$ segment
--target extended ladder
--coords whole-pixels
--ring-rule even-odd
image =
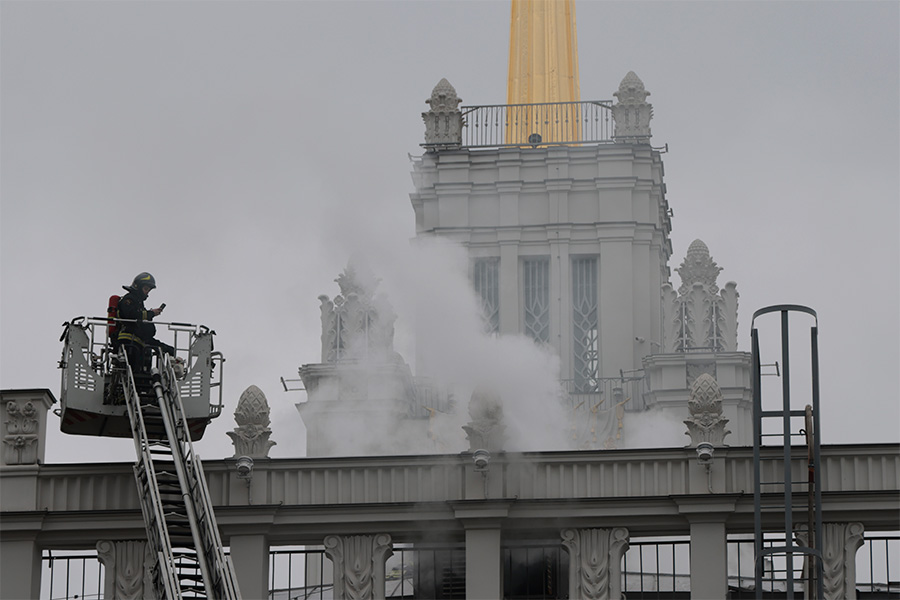
[[[194,453],[175,373],[169,356],[161,352],[151,376],[135,376],[124,351],[120,349],[119,356],[122,367],[120,375],[137,456],[134,468],[150,549],[158,560],[153,568],[152,577],[158,597],[173,600],[192,598],[211,600],[239,600],[240,595],[230,558],[224,553],[200,458]]]

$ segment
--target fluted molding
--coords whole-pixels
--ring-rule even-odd
[[[569,580],[569,599],[574,600],[618,600],[622,597],[621,582],[622,571],[621,566],[623,556],[629,545],[629,532],[625,527],[611,529],[565,529],[561,531],[562,543],[570,555]]]
[[[822,524],[823,543],[817,545],[821,548],[823,559],[823,600],[856,600],[856,554],[864,541],[864,525],[858,521],[848,523],[826,523]],[[800,544],[808,547],[809,539],[806,528],[801,528],[795,531],[795,536]],[[814,597],[807,588],[805,598]],[[809,561],[805,559],[804,570],[808,569]]]
[[[393,554],[391,536],[387,534],[340,536],[334,535],[324,538],[325,553],[334,564],[334,598],[338,600],[385,600],[385,580],[384,565],[387,558]]]
[[[105,569],[103,599],[108,600],[157,600],[157,595],[152,579],[152,568],[156,562],[146,540],[116,541],[100,540],[96,545],[99,560]]]

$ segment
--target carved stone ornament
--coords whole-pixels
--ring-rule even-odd
[[[332,560],[334,567],[334,598],[341,600],[385,600],[385,573],[384,565],[387,558],[393,554],[391,536],[386,534],[371,535],[341,536],[327,536],[324,540],[325,554]]]
[[[479,387],[472,393],[468,409],[471,421],[463,427],[469,442],[469,451],[484,449],[490,452],[497,452],[502,451],[506,441],[505,428],[503,417],[502,398],[494,390],[484,387]]]
[[[3,465],[24,465],[37,464],[38,460],[39,424],[37,410],[31,401],[20,403],[14,400],[9,400],[4,406],[3,455]]]
[[[851,523],[823,523],[823,544],[817,544],[823,553],[823,600],[856,600],[856,554],[864,541],[864,527],[862,523],[853,522]],[[806,526],[800,526],[795,532],[798,543],[804,546],[809,544]],[[804,559],[804,580],[809,566],[809,561]],[[814,597],[806,590],[805,598]]]
[[[331,301],[326,295],[319,295],[322,327],[322,362],[327,363],[347,359],[355,360],[373,357],[387,358],[393,355],[394,324],[396,317],[391,306],[384,297],[375,295],[379,280],[349,264],[336,280],[342,292]]]
[[[566,529],[561,531],[562,543],[570,555],[569,568],[569,598],[573,600],[619,600],[622,596],[621,584],[622,576],[621,564],[623,556],[629,545],[629,532],[625,527],[612,529]]]
[[[452,85],[444,77],[434,88],[430,97],[426,102],[431,107],[427,112],[421,113],[426,127],[425,140],[426,144],[443,145],[461,145],[462,118],[459,106],[461,101]]]
[[[105,567],[104,590],[103,600],[156,600],[157,596],[152,580],[151,570],[155,562],[147,542],[142,540],[128,541],[110,541],[102,540],[97,542],[98,559]]]
[[[737,329],[738,295],[735,282],[728,282],[720,292],[717,282],[718,275],[722,270],[711,257],[708,248],[704,242],[698,239],[689,246],[685,259],[677,269],[682,281],[677,293],[669,283],[662,285],[663,351],[672,353],[694,351],[737,352]]]
[[[645,100],[651,94],[645,89],[643,81],[631,70],[621,81],[618,91],[613,94],[617,100],[616,104],[611,108],[615,122],[615,141],[646,143],[651,136],[649,123],[653,116],[652,105]]]
[[[685,423],[688,427],[686,434],[691,437],[691,447],[695,447],[702,442],[706,442],[718,447],[724,446],[724,437],[732,432],[724,428],[729,420],[722,417],[722,394],[716,381],[711,375],[704,373],[697,377],[691,386],[688,406],[691,416]]]
[[[231,439],[235,447],[235,457],[246,456],[253,458],[267,458],[270,448],[277,443],[268,439],[272,432],[269,427],[270,421],[270,409],[264,393],[255,385],[251,385],[242,393],[233,417],[238,425],[232,432],[226,432]]]
[[[611,399],[598,394],[584,394],[581,401],[573,407],[569,420],[573,444],[579,450],[605,449],[616,449],[621,441],[624,428],[625,404],[632,398],[626,398],[622,388],[616,386],[612,391]]]
[[[690,245],[687,251],[686,256],[679,267],[675,269],[681,278],[682,283],[678,291],[681,296],[688,293],[695,283],[699,283],[706,287],[713,294],[718,293],[718,288],[716,283],[718,275],[722,270],[711,257],[708,247],[702,240],[696,239]]]

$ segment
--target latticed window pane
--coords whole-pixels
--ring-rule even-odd
[[[474,288],[481,302],[484,332],[488,334],[499,334],[499,257],[476,259],[473,272]]]
[[[597,390],[599,374],[599,354],[597,261],[596,257],[573,258],[571,271],[573,307],[573,351],[574,383],[578,392],[588,392]]]
[[[545,257],[535,259],[526,259],[523,263],[524,328],[525,333],[535,341],[541,343],[549,343],[549,260]]]

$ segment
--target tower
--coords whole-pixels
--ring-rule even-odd
[[[578,119],[579,135],[535,144],[506,138],[494,145],[466,138],[463,132],[455,141],[426,137],[426,153],[414,162],[415,193],[411,195],[419,237],[442,236],[459,242],[467,249],[473,284],[482,301],[487,333],[523,334],[554,349],[562,361],[560,377],[571,394],[598,394],[607,407],[612,406],[614,391],[630,373],[640,370],[642,358],[662,344],[660,290],[669,277],[671,217],[665,195],[661,154],[649,144],[650,109],[642,82],[630,72],[620,86],[617,105],[607,101],[573,103],[581,110],[603,111],[594,119]],[[628,135],[588,130],[595,120],[610,119],[614,111],[625,109],[637,119],[628,123]],[[454,89],[444,80],[439,85],[441,113],[442,123],[453,123],[460,111]],[[627,409],[639,410],[644,408],[639,394],[623,391]],[[466,128],[471,129],[481,118],[477,107],[466,107]],[[439,121],[433,110],[424,114],[426,124]],[[555,117],[570,104],[558,104]]]

